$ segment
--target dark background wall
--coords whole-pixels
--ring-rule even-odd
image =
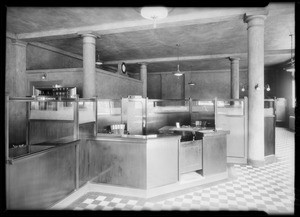
[[[286,119],[284,125],[288,127],[288,119],[290,115],[295,115],[295,112],[293,107],[292,106],[292,82],[293,78],[291,73],[284,70],[285,65],[278,65],[269,68],[265,70],[265,83],[269,84],[271,89],[270,92],[266,92],[266,98],[274,98],[272,97],[281,98],[285,98],[287,103],[286,110]]]
[[[148,79],[147,83],[148,89],[148,98],[157,99],[176,99],[189,98],[189,97],[197,99],[212,99],[216,97],[226,99],[230,98],[231,84],[230,85],[231,79],[230,71],[226,70],[221,71],[218,70],[214,71],[206,71],[186,72],[183,76],[179,77],[174,76],[172,73],[168,73],[164,72],[160,73],[153,73],[155,74],[148,73]],[[247,70],[240,70],[240,98],[248,95],[247,90],[244,92],[241,91],[242,85],[247,85],[248,79]],[[189,81],[193,81],[197,85],[193,86],[188,85]]]

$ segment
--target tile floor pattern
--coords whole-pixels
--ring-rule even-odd
[[[107,194],[96,192],[89,192],[71,204],[67,209],[78,210],[158,210],[198,210],[219,211],[223,210],[228,211],[247,211],[251,210],[258,211],[264,211],[270,214],[294,214],[294,132],[291,132],[284,128],[276,128],[276,152],[277,162],[261,167],[257,168],[247,165],[233,165],[231,169],[234,173],[235,178],[219,184],[202,189],[163,199],[156,201],[124,196]]]

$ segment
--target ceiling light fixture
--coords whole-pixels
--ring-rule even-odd
[[[154,24],[154,28],[156,28],[156,21],[167,17],[168,13],[168,9],[165,7],[143,7],[141,10],[141,16],[147,19],[152,20],[153,20]]]
[[[98,65],[98,66],[103,64],[100,60],[100,52],[96,51],[96,60],[95,64]]]
[[[177,71],[173,74],[176,76],[181,76],[184,74],[180,71],[179,64],[179,48],[180,44],[176,44],[177,48],[177,58],[178,56],[177,60],[178,62],[177,67]]]

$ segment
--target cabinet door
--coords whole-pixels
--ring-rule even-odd
[[[179,169],[180,173],[184,173],[198,170],[202,169],[202,140],[198,140],[194,141],[182,142],[180,143],[179,158]]]
[[[220,173],[225,172],[226,172],[227,168],[226,146],[226,135],[221,135],[219,136],[211,136],[203,137],[203,176],[211,175]]]

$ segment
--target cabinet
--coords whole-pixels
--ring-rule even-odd
[[[286,120],[286,107],[287,103],[285,98],[277,98],[276,101],[276,111],[275,109],[276,117],[276,122],[285,122]]]

